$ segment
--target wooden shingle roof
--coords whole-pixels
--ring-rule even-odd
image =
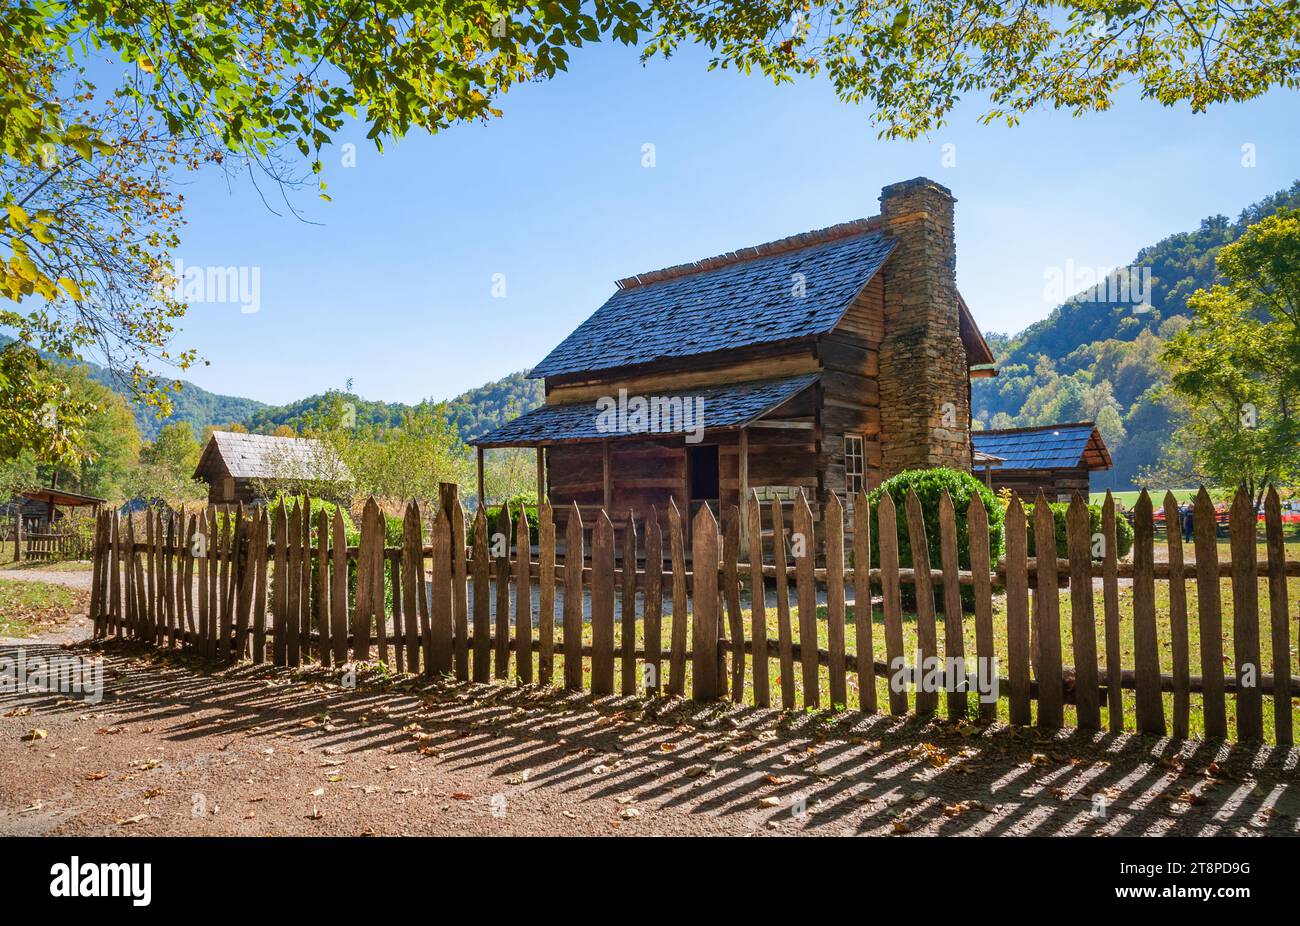
[[[1000,471],[1069,468],[1085,466],[1090,470],[1110,469],[1113,464],[1108,449],[1093,422],[1072,423],[1012,429],[975,431],[971,434],[974,451],[1003,458]]]
[[[619,281],[619,290],[529,373],[536,378],[604,370],[788,340],[828,332],[837,324],[857,294],[876,275],[896,244],[884,235],[873,220],[859,220],[695,263],[640,275]]]
[[[574,403],[544,405],[514,419],[497,429],[470,442],[475,446],[537,446],[576,441],[626,437],[666,436],[685,433],[680,420],[653,430],[609,432],[600,428],[600,409],[595,401]],[[702,401],[702,420],[690,423],[711,429],[736,428],[756,420],[814,384],[820,374],[812,373],[793,377],[703,387],[655,396],[659,400],[689,402]]]
[[[201,478],[213,454],[218,455],[231,476],[238,479],[277,478],[316,478],[327,477],[328,481],[345,481],[351,477],[347,468],[328,445],[314,439],[241,433],[224,431],[214,431],[195,472],[195,478]]]

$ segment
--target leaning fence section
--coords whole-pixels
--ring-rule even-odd
[[[1279,743],[1291,743],[1295,695],[1287,579],[1300,576],[1300,563],[1287,558],[1279,498],[1270,490],[1261,516],[1245,491],[1232,504],[1224,550],[1213,506],[1203,489],[1195,507],[1194,539],[1186,548],[1177,530],[1156,544],[1152,500],[1145,492],[1134,509],[1132,561],[1119,560],[1116,505],[1108,495],[1098,533],[1082,496],[1070,503],[1065,521],[1066,556],[1032,554],[1029,537],[1058,537],[1052,509],[1040,493],[1030,513],[1014,495],[1005,512],[1005,555],[990,550],[989,513],[977,495],[961,514],[946,493],[932,512],[910,491],[900,506],[884,494],[874,512],[863,495],[846,511],[834,495],[816,519],[806,499],[728,508],[719,519],[705,506],[688,525],[676,507],[614,522],[607,512],[565,511],[562,531],[545,503],[531,526],[524,511],[467,516],[455,491],[433,510],[407,505],[396,545],[375,500],[367,501],[352,539],[339,509],[301,505],[149,514],[136,520],[105,512],[96,520],[91,607],[96,634],[191,650],[216,660],[248,659],[283,666],[379,659],[398,671],[470,681],[565,687],[598,695],[667,694],[791,709],[838,708],[993,719],[1046,728],[1135,729],[1146,734],[1260,740],[1265,736],[1265,697],[1271,698],[1271,730]],[[1179,508],[1171,495],[1162,500],[1166,523],[1176,523]],[[927,523],[938,521],[937,542],[927,541]]]

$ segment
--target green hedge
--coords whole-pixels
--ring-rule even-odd
[[[1057,558],[1068,558],[1068,545],[1066,529],[1066,519],[1069,505],[1065,503],[1048,503],[1053,515]],[[1124,517],[1117,515],[1115,519],[1116,525],[1117,557],[1122,559],[1130,553],[1133,543],[1133,528]],[[1088,504],[1090,536],[1102,533],[1102,507],[1098,505]],[[1024,508],[1028,524],[1028,547],[1030,556],[1037,556],[1034,535],[1034,504],[1026,504]]]
[[[507,500],[510,522],[510,539],[512,546],[516,544],[517,524],[519,513],[522,506],[527,516],[529,528],[529,544],[539,544],[538,521],[538,505],[535,493],[524,493]],[[502,506],[498,505],[487,509],[488,522],[491,531],[495,531],[499,521]]]
[[[971,500],[977,495],[981,498],[988,516],[989,550],[990,562],[995,564],[1002,554],[1004,541],[1003,528],[1005,511],[990,489],[972,475],[947,467],[905,471],[889,479],[870,493],[872,544],[872,565],[879,567],[879,542],[878,504],[886,492],[895,504],[898,530],[900,567],[912,567],[912,554],[906,516],[906,497],[909,490],[915,490],[922,507],[932,568],[940,568],[940,541],[939,508],[942,495],[946,489],[954,505],[960,568],[970,569],[968,510]]]

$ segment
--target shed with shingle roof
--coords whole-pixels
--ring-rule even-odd
[[[202,453],[193,476],[209,484],[209,502],[213,504],[251,503],[261,499],[263,487],[274,484],[296,491],[302,490],[320,494],[339,495],[351,480],[348,469],[329,445],[314,439],[254,434],[226,431],[214,431]]]
[[[1032,499],[1040,489],[1052,501],[1069,501],[1075,492],[1090,494],[1090,472],[1111,469],[1113,462],[1101,434],[1093,422],[1086,421],[1023,428],[974,431],[972,436],[975,452],[997,457],[1002,459],[986,476],[994,488],[1009,487],[1024,498]]]

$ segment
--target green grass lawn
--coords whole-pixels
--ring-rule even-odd
[[[84,612],[88,605],[89,593],[59,585],[21,580],[0,579],[0,637],[26,637],[61,623],[74,614]]]

